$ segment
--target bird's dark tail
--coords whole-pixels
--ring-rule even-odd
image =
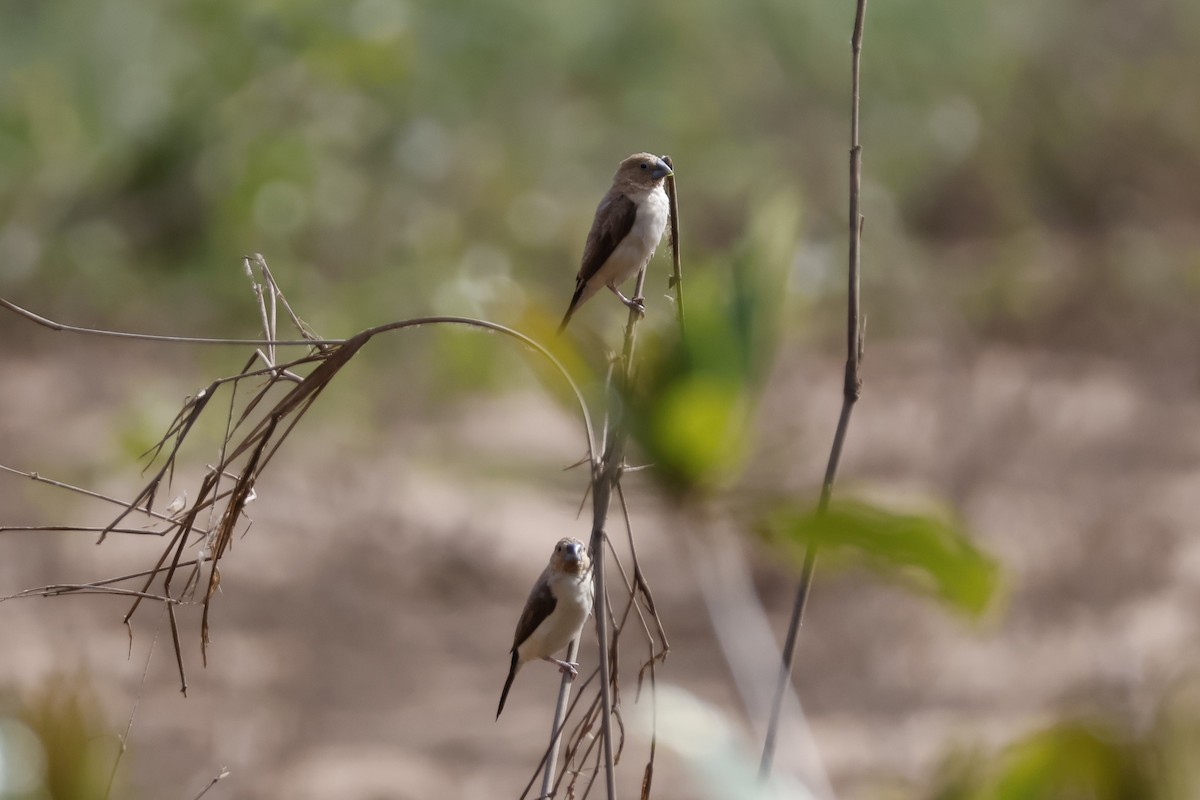
[[[517,673],[519,666],[518,654],[515,647],[512,652],[512,658],[509,672],[500,699],[496,717],[498,719],[505,705],[506,699]]]
[[[558,336],[562,334],[578,306],[585,284],[581,282],[574,294],[566,312],[557,331]]]

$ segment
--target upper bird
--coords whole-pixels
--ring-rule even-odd
[[[510,668],[500,699],[496,717],[499,717],[517,672],[524,663],[537,659],[543,659],[557,665],[562,672],[577,676],[577,664],[559,660],[553,656],[579,636],[593,606],[593,582],[590,557],[584,544],[575,538],[563,538],[556,545],[549,562],[532,589],[515,631]]]
[[[599,203],[584,249],[574,295],[558,330],[562,332],[577,309],[602,287],[608,287],[627,307],[644,312],[641,298],[627,299],[617,287],[636,274],[648,263],[663,235],[669,218],[669,201],[663,186],[664,179],[674,173],[664,160],[650,153],[637,153],[623,160],[615,173],[612,185]]]

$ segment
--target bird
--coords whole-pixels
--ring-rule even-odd
[[[539,659],[548,661],[558,666],[560,671],[575,677],[578,673],[578,664],[561,660],[553,656],[580,635],[584,624],[591,613],[593,604],[593,583],[591,559],[584,544],[576,538],[563,538],[556,545],[548,564],[533,587],[517,625],[512,648],[510,669],[500,697],[496,718],[500,716],[509,692],[518,671],[527,662]]]
[[[664,179],[674,174],[672,168],[661,158],[649,153],[637,153],[623,159],[614,175],[612,185],[599,203],[584,248],[574,294],[558,329],[560,335],[578,308],[603,287],[608,287],[627,307],[644,314],[644,307],[640,298],[626,298],[618,287],[641,270],[650,260],[665,231],[669,216],[669,201],[663,186]]]

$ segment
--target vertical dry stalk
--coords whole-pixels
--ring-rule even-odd
[[[554,785],[555,771],[562,739],[562,733],[561,726],[566,714],[573,676],[563,674],[551,727],[551,740],[544,764],[543,779],[539,798],[551,798]],[[573,663],[577,662],[579,640],[578,638],[569,643],[566,660]]]
[[[671,245],[673,264],[673,270],[669,283],[669,288],[673,289],[675,293],[676,316],[680,329],[680,333],[684,333],[685,323],[685,315],[679,235],[678,206],[675,179],[673,174],[666,179],[666,188],[669,200]],[[663,156],[663,160],[673,170],[674,166],[670,156]]]
[[[606,447],[603,461],[593,469],[593,525],[591,539],[595,587],[594,611],[598,643],[601,702],[601,726],[607,798],[612,800],[616,799],[615,770],[612,742],[612,704],[609,655],[607,593],[604,546],[606,521],[611,497],[612,482],[619,480],[619,463],[609,460],[615,453],[613,448]]]
[[[611,718],[613,713],[609,635],[609,617],[605,547],[607,518],[613,489],[619,482],[624,461],[624,446],[627,434],[623,421],[619,420],[609,430],[603,453],[591,462],[591,492],[593,500],[593,521],[589,546],[592,557],[594,584],[593,612],[597,634],[600,689],[600,715],[603,764],[606,782],[606,797],[610,800],[616,799],[615,766]],[[555,783],[555,772],[566,706],[570,691],[570,677],[563,676],[551,729],[551,740],[544,765],[541,798],[551,797]],[[631,357],[638,313],[632,312],[627,326],[624,353]],[[639,275],[636,296],[640,297],[645,271]],[[632,371],[626,357],[626,381]],[[578,642],[570,644],[571,653],[577,652]]]
[[[625,464],[625,448],[628,438],[627,420],[620,418],[606,426],[607,433],[603,454],[591,461],[591,493],[593,500],[593,523],[589,546],[592,554],[595,590],[594,613],[598,640],[602,753],[608,799],[615,800],[616,796],[612,725],[613,707],[611,670],[615,667],[615,639],[610,649],[606,562],[606,524],[614,490],[620,493],[620,480]],[[684,320],[682,276],[679,248],[677,197],[674,176],[667,177],[673,266],[669,287],[675,291],[676,316],[682,332]],[[570,690],[570,681],[565,675],[560,689],[551,731],[551,740],[544,765],[541,798],[551,797],[561,732]],[[633,359],[641,313],[631,310],[625,328],[619,379],[627,391],[632,386],[636,372]],[[644,268],[637,276],[634,298],[643,298],[646,273]],[[646,598],[652,603],[651,595],[638,569],[635,573]],[[643,782],[643,796],[648,796],[650,768]],[[673,164],[669,156],[662,157],[673,170]],[[576,651],[578,643],[572,642],[571,655]],[[636,590],[631,584],[631,606]],[[651,652],[650,664],[659,657]],[[609,377],[611,389],[612,373],[610,369]]]
[[[852,54],[852,87],[849,164],[849,232],[847,323],[847,357],[844,376],[843,401],[825,473],[818,505],[818,515],[824,515],[830,501],[852,409],[861,392],[862,382],[860,371],[863,349],[860,303],[860,250],[863,219],[860,209],[861,171],[861,147],[859,139],[860,73],[861,52],[866,0],[857,0],[851,44]],[[817,552],[815,543],[810,543],[807,548],[783,651],[781,667],[772,706],[760,764],[760,778],[765,779],[770,775],[777,743],[778,728],[783,699],[790,681],[799,631],[811,586]]]
[[[625,447],[628,436],[627,420],[620,418],[610,428],[602,456],[599,461],[594,461],[592,470],[593,522],[590,546],[593,559],[595,590],[594,613],[596,622],[599,658],[603,755],[608,800],[615,800],[616,794],[611,720],[613,707],[610,668],[605,544],[606,536],[605,529],[613,490],[619,482],[624,464]],[[627,388],[631,385],[635,374],[633,359],[640,313],[631,310],[626,324],[622,357],[623,370],[621,378]],[[644,268],[637,278],[635,297],[640,298],[644,295],[645,272]]]

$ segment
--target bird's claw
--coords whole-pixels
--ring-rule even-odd
[[[578,663],[564,661],[548,656],[543,659],[556,664],[560,672],[564,674],[569,675],[573,678],[577,677],[578,673]]]
[[[631,298],[626,297],[616,286],[610,283],[608,287],[618,298],[624,305],[641,317],[644,317],[645,311],[644,299],[641,295]]]

